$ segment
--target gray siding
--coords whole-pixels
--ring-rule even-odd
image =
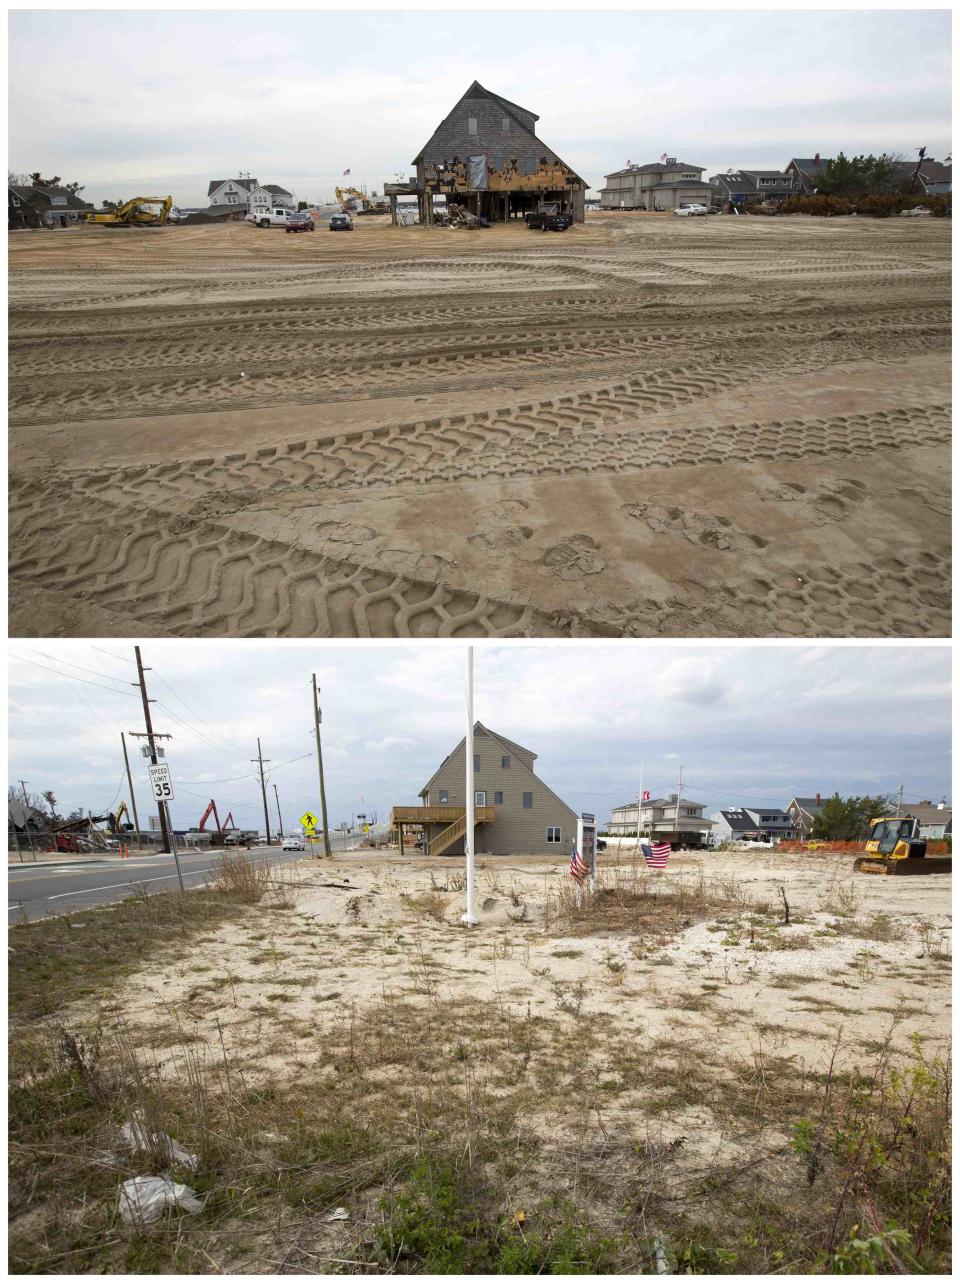
[[[576,837],[576,814],[552,794],[511,749],[509,742],[505,745],[491,735],[477,731],[474,738],[474,752],[479,758],[479,769],[475,773],[475,789],[486,791],[486,804],[493,807],[495,793],[503,792],[503,804],[496,807],[498,815],[496,822],[476,826],[475,851],[497,855],[528,854],[561,854],[569,852],[571,840]],[[446,790],[450,806],[465,806],[465,750],[462,743],[447,760],[430,784],[429,793],[424,799],[427,805],[441,805],[440,792]],[[562,842],[547,844],[546,838],[547,826],[560,826]],[[532,809],[523,809],[523,792],[532,792]],[[463,843],[458,841],[444,854],[463,854]],[[504,770],[500,760],[508,751],[511,758],[510,768]],[[442,825],[432,825],[428,837],[436,837],[442,830]]]

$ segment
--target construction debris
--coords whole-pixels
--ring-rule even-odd
[[[189,1186],[173,1182],[169,1177],[139,1176],[121,1183],[118,1208],[123,1223],[132,1226],[140,1226],[158,1221],[168,1208],[178,1209],[194,1215],[202,1211],[203,1203]]]

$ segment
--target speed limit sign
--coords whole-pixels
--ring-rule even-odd
[[[150,765],[149,772],[154,798],[159,801],[171,801],[174,797],[171,774],[168,763],[164,762]]]

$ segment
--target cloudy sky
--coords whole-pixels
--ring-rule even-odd
[[[310,202],[329,198],[344,169],[371,189],[410,171],[410,161],[473,79],[540,114],[540,136],[596,188],[604,175],[628,162],[652,162],[664,151],[712,173],[732,167],[783,168],[791,157],[891,150],[912,158],[921,145],[940,160],[950,151],[950,17],[947,10],[548,12],[459,11],[449,6],[434,12],[199,10],[15,11],[10,14],[10,169],[83,182],[89,200],[171,192],[179,206],[204,205],[208,180],[249,172],[264,182],[280,183]]]
[[[642,761],[645,786],[655,794],[670,791],[683,765],[686,794],[714,809],[740,803],[783,806],[795,795],[894,792],[903,773],[907,800],[950,798],[950,659],[946,647],[858,646],[598,645],[592,644],[476,646],[476,719],[538,753],[537,773],[572,806],[606,819],[612,807],[636,797]],[[262,827],[262,805],[252,759],[259,734],[287,825],[318,803],[310,691],[311,671],[320,684],[330,823],[336,824],[360,810],[386,817],[392,804],[416,804],[418,791],[464,733],[464,647],[447,645],[155,642],[142,646],[156,730],[173,732],[168,755],[177,786],[173,814],[177,828],[194,826],[211,795],[240,825]],[[9,735],[9,782],[25,779],[30,793],[52,788],[64,813],[79,805],[99,813],[126,797],[119,732],[144,729],[131,647],[117,642],[11,642]],[[134,758],[140,817],[150,813],[145,771]]]

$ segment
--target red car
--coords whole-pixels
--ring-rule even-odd
[[[300,211],[291,217],[285,228],[286,232],[313,232],[315,228],[313,217],[308,211]]]

